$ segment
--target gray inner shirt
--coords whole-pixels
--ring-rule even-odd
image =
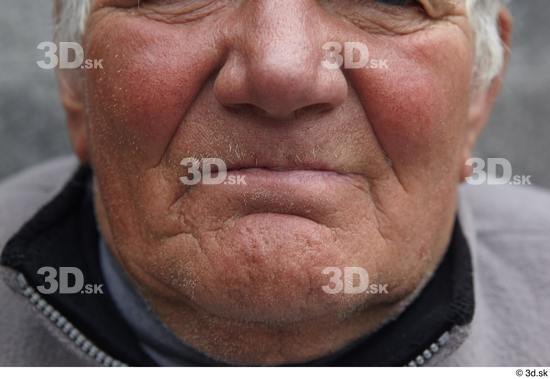
[[[111,254],[104,240],[100,238],[99,247],[100,263],[106,286],[113,299],[116,307],[135,333],[144,352],[156,363],[160,366],[172,367],[213,366],[225,365],[221,362],[215,361],[184,343],[165,326],[138,292],[128,276],[115,257]]]

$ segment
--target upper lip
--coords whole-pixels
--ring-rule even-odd
[[[340,167],[330,163],[320,160],[309,162],[290,162],[272,161],[263,159],[265,160],[257,160],[249,161],[245,160],[225,162],[227,167],[227,171],[234,171],[252,169],[257,169],[281,172],[290,171],[308,171],[331,172],[342,174],[348,173]]]

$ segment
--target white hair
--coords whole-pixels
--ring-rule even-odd
[[[497,17],[501,7],[510,0],[465,0],[469,18],[475,34],[475,42],[476,62],[474,72],[475,82],[482,85],[488,84],[501,70],[504,60],[504,46],[500,36]],[[55,27],[56,41],[71,41],[80,42],[85,31],[87,18],[91,7],[91,0],[55,0],[56,6],[56,22]]]
[[[80,42],[85,31],[87,18],[90,12],[91,4],[91,0],[55,0],[54,4],[55,12],[55,37],[57,41],[72,42]]]
[[[475,47],[476,59],[474,75],[476,82],[485,85],[498,75],[501,70],[504,63],[505,49],[507,49],[500,36],[498,21],[498,15],[502,7],[507,4],[510,0],[467,0],[467,10],[469,19],[475,34]]]

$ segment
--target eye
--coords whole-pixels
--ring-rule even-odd
[[[359,4],[368,6],[369,5],[374,7],[378,6],[379,7],[385,7],[389,8],[393,7],[398,9],[399,8],[414,8],[423,7],[421,0],[352,0]],[[438,0],[441,1],[443,0]]]
[[[171,5],[175,3],[182,3],[182,0],[140,0],[140,3],[145,5],[152,4],[163,6],[166,5]]]
[[[143,5],[148,6],[146,5],[164,6],[179,5],[192,6],[196,4],[197,3],[203,3],[207,0],[140,0],[140,4]]]
[[[384,5],[397,6],[405,7],[408,6],[418,5],[418,1],[416,0],[375,0],[376,3],[379,3]]]

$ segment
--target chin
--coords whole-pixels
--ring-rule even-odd
[[[174,236],[164,248],[163,261],[156,264],[156,275],[193,307],[214,316],[239,321],[266,323],[295,323],[313,319],[342,318],[358,309],[384,300],[384,295],[368,293],[329,293],[323,288],[330,284],[331,274],[323,271],[327,268],[363,267],[368,271],[370,284],[379,281],[374,258],[381,254],[379,241],[373,236],[354,237],[336,232],[307,218],[282,214],[261,213],[244,216],[214,232],[205,232],[193,247],[185,243],[185,236]]]

